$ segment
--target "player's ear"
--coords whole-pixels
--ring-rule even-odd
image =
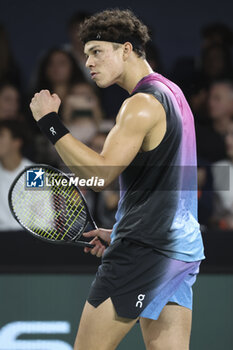
[[[131,43],[130,42],[126,42],[124,43],[123,52],[123,56],[125,60],[127,59],[133,50],[133,47]]]

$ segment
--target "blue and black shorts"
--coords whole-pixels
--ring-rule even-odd
[[[115,308],[117,315],[120,317],[135,319],[139,317],[143,317],[156,320],[165,305],[169,302],[174,302],[182,306],[192,309],[192,286],[196,279],[201,261],[187,262],[169,258],[150,247],[141,246],[125,239],[114,241],[106,250],[102,258],[102,263],[99,267],[94,281],[92,283],[87,302],[96,307],[110,297]]]

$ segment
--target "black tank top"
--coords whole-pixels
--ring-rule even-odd
[[[153,73],[142,79],[131,94],[146,93],[153,95],[164,107],[166,114],[166,132],[161,142],[156,148],[146,152],[139,152],[131,163],[120,175],[120,188],[121,194],[116,215],[116,221],[111,236],[113,241],[124,237],[137,243],[150,246],[170,257],[186,261],[200,260],[204,258],[203,245],[197,217],[196,152],[193,148],[195,144],[195,138],[192,114],[180,89],[174,84],[157,73]],[[190,155],[186,155],[183,143],[192,142],[192,148]],[[188,137],[183,135],[188,123]],[[188,167],[184,158],[189,159]],[[181,108],[181,102],[187,110]]]

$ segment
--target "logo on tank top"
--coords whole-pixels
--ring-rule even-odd
[[[143,304],[144,303],[142,303],[145,298],[145,294],[139,294],[137,298],[138,298],[138,301],[136,303],[136,307],[138,307],[142,308]]]

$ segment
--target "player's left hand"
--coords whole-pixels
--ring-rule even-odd
[[[94,245],[94,248],[84,248],[84,252],[86,253],[90,253],[89,252],[93,255],[100,257],[102,256],[106,248],[106,246],[102,244],[100,240],[97,238],[100,238],[106,242],[106,243],[110,244],[111,238],[111,234],[112,230],[100,228],[88,232],[84,232],[82,236],[90,238],[95,237],[89,242]]]
[[[40,92],[35,94],[31,101],[30,106],[33,116],[36,121],[40,120],[42,117],[49,113],[54,112],[58,113],[58,110],[61,103],[61,101],[57,94],[52,94],[47,90],[41,90]]]

